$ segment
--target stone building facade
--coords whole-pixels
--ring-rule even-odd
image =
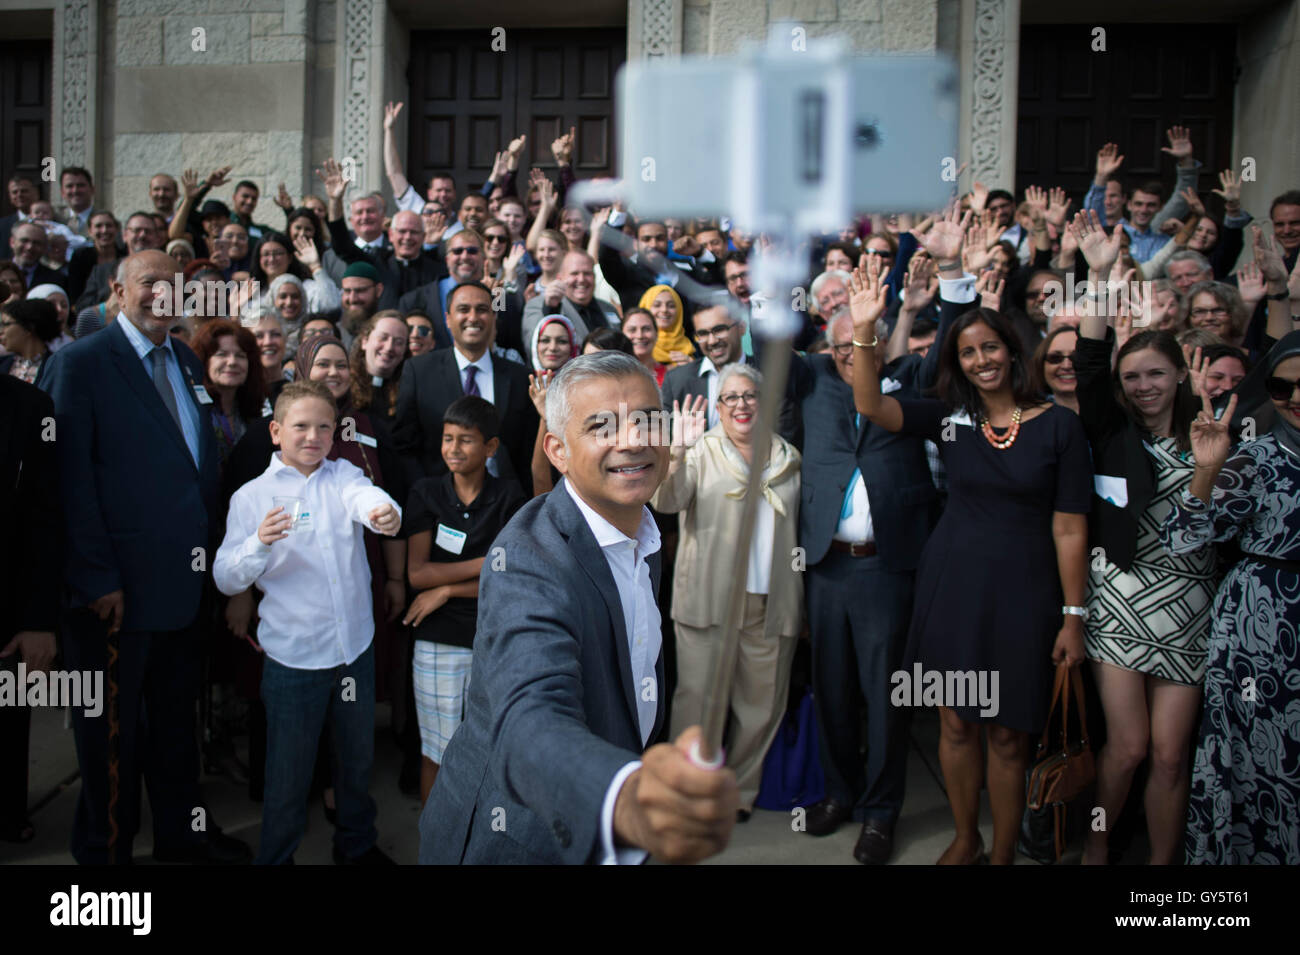
[[[802,23],[809,37],[844,35],[858,51],[906,52],[944,50],[960,61],[962,81],[962,155],[975,177],[991,184],[1011,184],[1015,174],[1018,42],[1021,21],[1048,22],[1063,6],[1048,0],[552,0],[544,5],[529,0],[0,0],[0,15],[44,16],[53,50],[50,150],[59,165],[84,164],[96,174],[98,201],[121,215],[147,203],[147,179],[153,172],[234,165],[234,176],[259,182],[265,194],[282,180],[295,195],[311,187],[310,170],[328,155],[355,157],[360,187],[382,189],[382,102],[408,98],[407,64],[413,30],[613,26],[627,30],[627,58],[729,54],[746,41],[762,39],[770,22],[789,19]],[[1237,77],[1232,152],[1256,157],[1261,193],[1271,195],[1300,181],[1300,0],[1244,0],[1239,4],[1149,1],[1150,11],[1133,10],[1138,4],[1101,1],[1096,14],[1122,20],[1237,17]]]

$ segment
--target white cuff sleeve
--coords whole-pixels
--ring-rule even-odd
[[[614,810],[618,795],[627,778],[641,766],[641,761],[635,760],[622,767],[610,783],[602,806],[600,825],[602,848],[601,865],[637,865],[644,861],[648,854],[645,850],[637,848],[615,848],[614,841],[613,824]]]
[[[941,298],[947,301],[959,304],[973,303],[977,297],[975,287],[976,277],[969,273],[965,273],[959,278],[951,279],[939,278],[939,294]]]
[[[627,214],[625,211],[615,210],[609,214],[607,221],[608,225],[614,228],[619,228],[623,225],[627,218]]]
[[[412,211],[418,214],[422,212],[425,204],[425,200],[421,199],[412,186],[408,183],[406,190],[399,196],[395,200],[398,211]]]

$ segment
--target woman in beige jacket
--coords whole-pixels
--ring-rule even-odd
[[[675,423],[668,475],[650,504],[661,513],[681,513],[671,612],[676,631],[678,680],[672,707],[672,736],[703,721],[706,696],[738,559],[748,564],[745,601],[730,699],[731,725],[723,747],[740,789],[741,820],[747,820],[757,796],[764,759],[786,708],[790,668],[804,613],[802,572],[794,569],[800,493],[800,453],[774,433],[750,551],[744,556],[735,553],[754,448],[752,442],[757,423],[760,374],[752,367],[739,363],[726,366],[719,375],[718,426],[705,432],[704,398],[674,410]]]

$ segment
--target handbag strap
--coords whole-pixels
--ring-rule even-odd
[[[1044,726],[1039,746],[1040,751],[1045,750],[1049,742],[1051,730],[1052,718],[1056,710],[1057,705],[1065,686],[1065,673],[1062,665],[1057,665],[1048,716]]]
[[[1062,721],[1061,741],[1063,747],[1068,746],[1068,726],[1070,707],[1070,689],[1072,684],[1080,721],[1080,741],[1086,747],[1088,740],[1086,705],[1081,672],[1079,667],[1069,667],[1064,661],[1057,665],[1052,695],[1052,699],[1039,746],[1040,751],[1045,750],[1049,744],[1053,719],[1059,701],[1061,705]]]

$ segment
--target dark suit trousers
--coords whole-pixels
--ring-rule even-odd
[[[118,632],[119,791],[116,814],[119,828],[114,862],[130,863],[132,841],[139,828],[141,776],[148,786],[155,848],[180,849],[204,838],[192,830],[193,810],[201,806],[195,714],[202,674],[201,636],[197,613],[195,623],[183,630],[166,632]],[[104,712],[89,719],[81,709],[73,709],[73,726],[82,784],[74,822],[71,851],[80,864],[109,863],[109,688],[106,625],[87,609],[65,612],[63,652],[68,669],[104,671]]]
[[[813,688],[817,706],[821,755],[828,798],[853,807],[855,821],[873,819],[892,825],[900,813],[905,789],[909,710],[890,705],[890,677],[901,665],[912,608],[914,574],[886,571],[879,557],[855,557],[831,551],[819,564],[807,568],[805,582],[812,646]],[[866,763],[861,759],[862,711],[866,709]]]
[[[0,832],[11,829],[16,831],[21,829],[27,818],[27,806],[29,767],[29,742],[31,710],[25,706],[0,706]],[[0,660],[0,671],[8,670],[15,680],[20,656],[15,654]],[[9,642],[6,637],[1,642]]]

